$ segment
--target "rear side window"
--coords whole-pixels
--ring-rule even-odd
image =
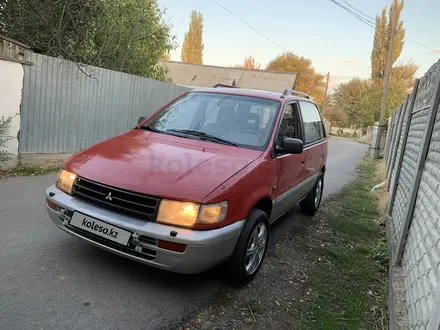
[[[311,144],[318,141],[322,140],[325,136],[324,131],[323,124],[317,108],[313,103],[308,102],[300,101],[300,109],[303,121],[304,129],[304,135],[303,133],[304,140],[304,144]]]

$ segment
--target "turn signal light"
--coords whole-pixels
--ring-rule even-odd
[[[47,205],[50,206],[48,207],[56,211],[58,211],[58,205],[50,200],[49,199],[45,200],[47,201]]]
[[[176,252],[183,253],[186,249],[186,244],[177,243],[164,240],[158,240],[158,247],[164,249]]]

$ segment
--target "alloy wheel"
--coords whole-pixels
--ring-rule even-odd
[[[245,263],[245,267],[247,274],[251,275],[257,270],[263,258],[265,252],[267,241],[267,225],[263,222],[256,226],[250,237],[247,249],[246,250]]]

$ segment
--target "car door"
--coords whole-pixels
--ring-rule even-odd
[[[301,139],[301,132],[300,115],[298,110],[298,106],[296,102],[292,102],[285,105],[282,119],[277,130],[274,146],[274,154],[277,176],[277,183],[275,189],[275,196],[272,212],[271,220],[274,221],[297,203],[302,196],[298,188],[303,180],[305,168],[305,153],[301,154],[284,154],[278,150],[281,147],[283,139],[287,137]]]
[[[320,114],[315,104],[308,101],[299,101],[300,112],[302,120],[302,129],[303,135],[302,135],[306,157],[304,176],[305,185],[306,185],[309,192],[313,186],[317,176],[320,172],[322,166],[325,162],[325,145],[324,143],[326,138],[324,129]]]

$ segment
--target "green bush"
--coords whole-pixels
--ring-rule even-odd
[[[12,137],[8,135],[12,118],[13,117],[11,117],[4,119],[5,118],[0,119],[0,164],[7,161],[11,159],[11,154],[9,153],[5,150],[3,150],[6,146],[6,142],[10,140],[11,140]]]

